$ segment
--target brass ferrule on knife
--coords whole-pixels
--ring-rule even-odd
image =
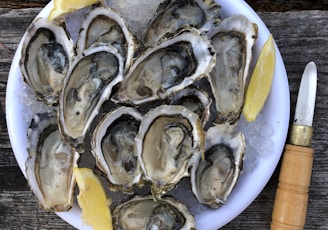
[[[291,126],[289,139],[289,143],[295,145],[307,147],[310,147],[312,143],[313,127],[309,126],[299,125],[295,124]]]

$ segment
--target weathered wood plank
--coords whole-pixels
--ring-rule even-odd
[[[19,43],[22,37],[28,26],[41,9],[42,8],[30,9],[17,10],[7,9],[0,9],[0,19],[1,17],[0,26],[0,31],[1,35],[0,38],[0,69],[0,73],[1,88],[5,87],[5,83],[6,79],[4,79],[9,71],[12,59]],[[1,93],[5,91],[1,89]]]
[[[326,0],[313,1],[293,0],[286,1],[284,0],[246,0],[247,3],[254,9],[259,12],[287,11],[294,10],[292,11],[306,10],[310,10],[327,9],[328,3]]]
[[[0,8],[9,8],[13,9],[26,8],[39,7],[43,7],[50,1],[48,0],[23,0],[25,1],[17,0],[2,0],[0,3]]]
[[[22,192],[20,191],[11,191],[9,192],[0,192],[0,217],[1,229],[56,229],[60,230],[65,229],[74,229],[71,225],[67,224],[54,213],[46,212],[39,208],[31,192],[27,191]]]
[[[4,189],[10,189],[10,191],[29,191],[29,186],[28,188],[27,182],[25,178],[19,168],[20,167],[5,167],[1,166],[0,168],[1,184],[2,185],[0,189],[2,191],[7,191]]]
[[[283,0],[247,0],[246,2],[251,6],[257,11],[266,12],[278,11],[299,10],[310,10],[327,9],[328,3],[326,0],[311,1],[297,0],[291,0],[287,1]],[[44,7],[50,0],[26,0],[22,1],[18,0],[2,0],[0,3],[0,8],[7,8],[18,9],[25,8],[40,7]]]
[[[8,73],[10,69],[11,63],[18,45],[24,33],[31,22],[40,11],[42,8],[26,9],[17,10],[9,9],[0,9],[0,75],[0,166],[7,167],[17,167],[17,163],[13,154],[12,151],[8,135],[5,118],[5,96]]]

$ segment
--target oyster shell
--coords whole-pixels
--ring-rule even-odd
[[[108,179],[114,186],[111,186],[112,190],[121,190],[125,192],[131,192],[135,184],[139,183],[142,173],[136,152],[135,151],[135,137],[138,133],[140,124],[142,119],[142,115],[134,109],[130,107],[119,107],[119,108],[106,114],[97,125],[93,133],[92,142],[92,153],[96,159],[96,163],[100,170],[105,173]]]
[[[186,88],[180,91],[173,95],[171,100],[169,100],[169,104],[172,105],[181,105],[185,107],[191,111],[197,114],[201,120],[204,127],[208,121],[210,116],[210,108],[212,101],[208,94],[204,91],[192,85],[192,86]]]
[[[113,228],[118,230],[123,229],[137,230],[142,229],[171,229],[190,230],[195,229],[195,221],[193,216],[189,212],[186,206],[172,198],[163,198],[155,202],[151,196],[145,197],[136,197],[114,208],[112,215],[113,219]]]
[[[81,26],[79,37],[77,44],[77,48],[79,52],[89,48],[95,43],[102,43],[109,44],[117,48],[122,57],[124,57],[125,61],[126,69],[130,66],[135,51],[137,46],[137,41],[128,29],[123,18],[116,12],[112,9],[108,7],[104,6],[99,6],[90,11],[86,16]]]
[[[252,56],[252,48],[257,37],[257,25],[248,20],[244,15],[233,15],[223,20],[219,27],[210,33],[209,36],[212,40],[212,44],[216,52],[217,62],[210,75],[209,79],[216,102],[216,107],[218,114],[217,122],[222,123],[226,122],[233,123],[239,118],[244,100],[245,86],[247,79],[249,67]]]
[[[66,31],[64,23],[60,24],[48,20],[43,18],[37,18],[29,27],[24,37],[20,62],[20,67],[25,80],[35,93],[38,99],[43,101],[49,105],[54,105],[58,104],[58,96],[59,92],[62,88],[64,78],[65,78],[71,63],[72,56],[75,54],[73,42]]]
[[[165,41],[158,46],[154,48],[146,50],[142,55],[137,58],[131,67],[115,96],[115,101],[134,104],[139,104],[159,99],[163,99],[172,94],[190,85],[195,81],[201,78],[210,72],[215,63],[215,58],[214,51],[210,42],[207,38],[203,36],[194,28],[185,28],[178,32],[175,36],[170,39]]]
[[[116,49],[110,45],[95,44],[81,54],[69,70],[67,78],[65,78],[63,89],[60,94],[59,113],[59,123],[61,132],[66,139],[79,151],[82,151],[81,146],[84,140],[85,135],[93,119],[98,113],[100,108],[104,101],[110,97],[113,87],[123,79],[123,59]]]
[[[245,149],[245,144],[244,135],[236,130],[232,126],[224,124],[211,127],[206,133],[205,142],[205,160],[199,160],[195,165],[192,170],[191,176],[192,190],[194,194],[199,202],[211,207],[216,208],[225,202],[238,181],[239,175],[242,168]]]
[[[175,32],[184,27],[185,25],[189,25],[200,30],[202,32],[206,32],[214,28],[221,23],[220,13],[221,7],[213,0],[166,0],[160,4],[154,16],[144,32],[143,37],[143,44],[146,46],[156,46],[161,40],[166,39],[171,36],[175,34]]]
[[[138,134],[135,139],[137,152],[141,167],[144,173],[145,178],[151,182],[151,187],[152,193],[155,198],[159,198],[164,193],[171,189],[184,177],[189,175],[189,169],[203,153],[204,135],[201,122],[197,114],[194,113],[182,106],[176,106],[162,105],[150,110],[144,117],[140,126]]]
[[[28,158],[26,162],[26,175],[31,189],[41,207],[48,211],[67,211],[72,207],[73,201],[73,196],[75,184],[72,168],[76,166],[79,155],[70,148],[63,140],[58,129],[57,116],[57,111],[49,111],[49,112],[35,115],[28,130]]]

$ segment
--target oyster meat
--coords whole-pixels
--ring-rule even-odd
[[[86,16],[81,26],[79,37],[77,44],[77,49],[79,52],[83,52],[83,50],[87,49],[96,43],[102,43],[109,44],[116,48],[125,60],[125,64],[128,69],[132,61],[133,55],[135,50],[137,46],[137,41],[128,29],[123,18],[116,12],[112,9],[108,7],[104,6],[99,6],[91,10]]]
[[[213,208],[217,208],[225,202],[238,181],[239,175],[242,168],[245,149],[245,144],[244,135],[234,129],[234,127],[227,124],[222,124],[211,127],[206,133],[205,142],[205,160],[200,159],[195,165],[192,170],[191,177],[192,189],[198,201]]]
[[[162,199],[158,201],[154,201],[150,195],[146,197],[136,197],[120,205],[115,208],[112,214],[113,220],[113,225],[114,229],[118,230],[125,229],[134,230],[145,229],[149,230],[154,229],[171,229],[188,230],[195,229],[195,221],[193,217],[189,212],[186,206],[171,198],[167,197]]]
[[[194,113],[182,106],[176,106],[162,105],[150,110],[144,117],[140,126],[139,132],[136,138],[136,147],[141,167],[145,176],[151,183],[152,194],[159,199],[161,195],[174,187],[184,177],[189,175],[189,170],[203,152],[204,136],[201,122],[197,114]]]
[[[190,85],[195,81],[203,77],[211,71],[215,63],[215,53],[209,40],[203,36],[194,28],[185,28],[178,32],[175,36],[170,39],[165,41],[158,46],[147,50],[140,56],[134,62],[121,85],[117,94],[114,99],[118,102],[122,102],[134,104],[139,104],[159,99],[163,99],[172,94]]]
[[[248,20],[244,15],[233,15],[223,20],[219,27],[211,32],[208,36],[212,39],[212,44],[216,52],[217,62],[210,75],[209,79],[216,102],[216,108],[218,115],[217,123],[234,123],[239,118],[244,100],[245,86],[247,79],[249,67],[252,56],[252,48],[257,37],[257,25]]]
[[[100,108],[104,101],[110,97],[113,87],[123,79],[123,57],[118,53],[117,49],[110,45],[106,45],[96,44],[85,50],[81,56],[77,58],[77,59],[70,69],[67,76],[65,79],[63,89],[60,94],[59,113],[59,123],[61,132],[63,135],[77,151],[81,151],[81,144],[83,143],[85,135],[90,125],[94,118],[98,113]]]
[[[67,211],[72,207],[75,182],[72,170],[73,166],[77,166],[77,161],[80,156],[69,147],[63,140],[58,129],[57,116],[57,111],[50,111],[45,113],[35,115],[28,130],[28,158],[26,162],[26,174],[31,190],[35,195],[41,207],[49,211]]]
[[[221,8],[214,0],[166,0],[160,4],[153,18],[149,24],[144,32],[143,37],[143,44],[146,46],[156,46],[161,40],[166,39],[171,36],[177,31],[187,25],[191,26],[198,29],[202,32],[206,32],[214,28],[221,23],[221,16],[220,12]]]
[[[133,108],[129,107],[119,107],[119,108],[106,114],[97,125],[93,133],[92,142],[92,152],[96,160],[96,164],[101,171],[104,172],[108,179],[112,184],[111,188],[115,190],[119,189],[125,192],[132,192],[134,184],[139,183],[142,173],[135,149],[135,136],[137,135],[142,118],[141,114]]]
[[[25,80],[35,93],[38,99],[43,101],[49,105],[58,105],[58,95],[60,90],[62,89],[63,81],[71,64],[72,57],[75,53],[72,39],[68,35],[64,23],[60,24],[48,20],[43,18],[38,18],[32,22],[25,35],[22,48],[20,63],[21,70]]]

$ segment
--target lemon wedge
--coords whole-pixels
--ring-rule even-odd
[[[93,4],[102,1],[100,0],[54,0],[54,7],[51,11],[48,18],[50,20],[52,20],[60,16],[65,14],[70,13],[79,9],[89,6]]]
[[[274,43],[272,35],[270,34],[261,51],[257,61],[249,83],[246,93],[245,100],[243,108],[243,112],[245,119],[249,122],[253,122],[261,110],[270,92],[275,69],[276,55]]]
[[[73,171],[75,177],[79,188],[78,203],[82,210],[82,219],[84,223],[91,226],[96,230],[102,230],[104,229],[109,230],[113,230],[111,211],[110,213],[109,204],[105,192],[100,181],[90,168],[74,168]]]

